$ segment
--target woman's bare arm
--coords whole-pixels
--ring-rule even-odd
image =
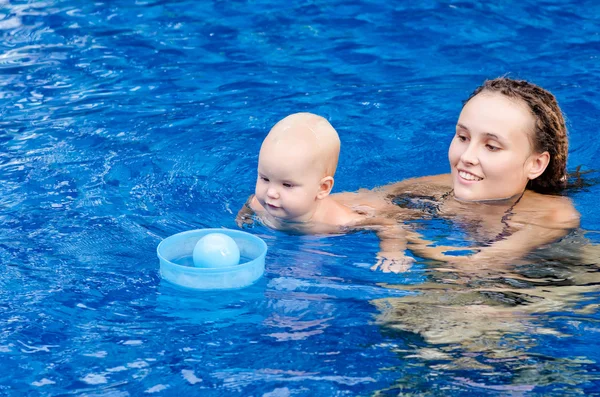
[[[516,231],[511,234],[493,243],[487,247],[483,247],[480,251],[470,257],[473,262],[496,262],[509,263],[523,257],[535,249],[558,240],[566,235],[572,230],[580,226],[580,215],[569,199],[565,197],[542,195],[532,193],[530,199],[525,202],[515,212],[513,219],[507,223]]]
[[[571,201],[565,197],[543,195],[527,192],[511,219],[506,222],[513,232],[503,236],[487,246],[474,248],[462,247],[432,246],[416,235],[406,234],[409,242],[408,248],[420,256],[440,261],[451,262],[467,262],[479,266],[495,266],[509,264],[522,258],[535,249],[558,240],[579,226],[580,215],[573,206]],[[474,254],[466,256],[460,256],[452,255],[452,251],[476,250]]]

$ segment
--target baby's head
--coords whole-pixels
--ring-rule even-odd
[[[309,113],[297,113],[286,117],[275,125],[264,140],[259,154],[258,175],[255,192],[256,198],[269,214],[281,220],[302,222],[310,220],[316,209],[319,201],[328,196],[333,186],[340,148],[340,141],[337,133],[328,121],[322,117]]]

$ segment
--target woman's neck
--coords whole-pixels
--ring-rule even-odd
[[[450,193],[457,202],[462,203],[484,204],[491,205],[506,206],[513,207],[518,203],[525,193],[525,190],[512,196],[504,198],[497,198],[477,200],[467,200],[459,198],[454,195],[452,190]]]

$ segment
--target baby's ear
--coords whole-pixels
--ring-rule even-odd
[[[334,179],[332,176],[328,176],[323,178],[320,180],[319,190],[317,194],[317,199],[321,200],[322,199],[323,199],[329,195],[333,187],[334,183]]]

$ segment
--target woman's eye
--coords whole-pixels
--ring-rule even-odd
[[[496,146],[490,144],[486,144],[486,148],[491,151],[493,152],[496,151],[500,150],[500,148]]]
[[[463,142],[467,141],[467,137],[463,135],[458,135],[456,136],[459,141]]]

